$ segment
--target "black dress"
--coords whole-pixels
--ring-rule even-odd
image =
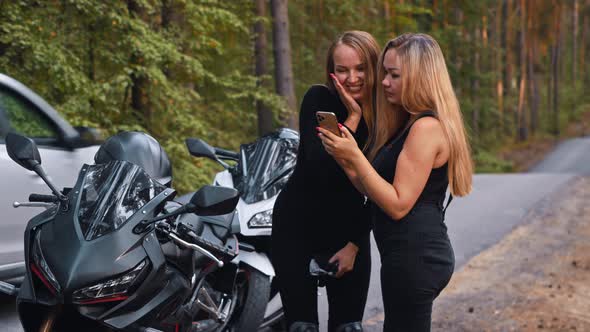
[[[424,189],[411,211],[400,220],[393,220],[375,204],[370,204],[374,235],[381,257],[381,282],[385,314],[384,331],[430,331],[431,315],[433,301],[448,283],[454,270],[454,255],[444,222],[443,202],[448,184],[447,163],[441,167],[432,170]],[[372,163],[377,172],[389,183],[393,183],[397,161],[409,132],[409,128],[395,134],[378,153]],[[426,112],[420,116],[434,116],[433,112]]]
[[[325,253],[330,256],[340,250],[349,242],[355,243],[359,248],[353,271],[346,274],[341,279],[330,278],[326,284],[330,317],[329,322],[330,330],[341,324],[362,320],[368,290],[370,273],[370,249],[369,242],[370,222],[364,208],[364,198],[354,187],[341,168],[325,150],[315,128],[318,126],[315,115],[316,111],[329,111],[335,113],[340,123],[345,121],[348,113],[336,93],[321,85],[314,85],[308,90],[303,99],[299,116],[300,142],[297,163],[293,174],[276,201],[273,214],[272,247],[272,261],[275,268],[282,300],[288,324],[298,321],[317,323],[317,280],[309,275],[309,263],[312,255]],[[363,146],[367,136],[367,129],[365,123],[361,121],[354,135],[359,145]]]

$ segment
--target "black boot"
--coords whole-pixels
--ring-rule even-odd
[[[314,323],[305,322],[297,321],[292,324],[289,329],[289,332],[319,332],[319,325]]]
[[[350,323],[342,324],[335,329],[335,332],[363,332],[363,330],[361,322],[352,322]]]

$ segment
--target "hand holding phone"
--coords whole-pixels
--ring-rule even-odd
[[[310,275],[319,277],[324,276],[331,276],[331,277],[335,276],[338,271],[338,262],[329,263],[329,260],[332,255],[327,253],[323,253],[321,254],[317,254],[313,255],[312,259],[311,259],[309,268],[310,270]]]
[[[316,118],[318,123],[320,127],[327,130],[331,132],[339,137],[341,136],[341,133],[338,125],[338,121],[336,116],[333,112],[317,111],[316,114]]]

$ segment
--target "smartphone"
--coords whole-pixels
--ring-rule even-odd
[[[310,275],[315,276],[334,276],[338,271],[338,262],[329,263],[329,259],[334,255],[332,254],[322,253],[320,254],[314,254],[311,259],[309,268]]]
[[[316,114],[316,118],[318,123],[321,128],[328,130],[334,134],[340,137],[341,133],[338,125],[338,121],[336,116],[333,112],[317,111]]]

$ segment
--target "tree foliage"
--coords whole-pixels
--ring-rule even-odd
[[[19,79],[46,99],[72,123],[101,128],[108,135],[121,130],[140,130],[148,132],[159,140],[173,160],[176,184],[181,191],[193,190],[197,185],[210,181],[213,165],[189,157],[183,141],[188,137],[200,137],[214,145],[236,149],[240,143],[254,139],[256,134],[256,113],[252,111],[255,100],[261,100],[278,112],[283,105],[273,92],[256,87],[256,81],[251,70],[251,27],[254,15],[250,1],[201,1],[147,0],[111,1],[96,0],[24,1],[2,2],[0,13],[0,71]]]
[[[209,181],[214,170],[220,169],[212,163],[190,157],[184,145],[185,137],[199,137],[216,146],[237,149],[240,143],[252,141],[257,135],[256,102],[263,103],[273,111],[276,127],[287,108],[282,100],[269,88],[272,84],[258,85],[254,70],[254,23],[263,22],[269,32],[272,25],[270,17],[256,17],[254,0],[17,0],[0,2],[0,71],[20,80],[42,96],[73,124],[101,128],[107,135],[130,129],[147,131],[159,140],[173,160],[176,186],[181,191],[192,190]],[[543,0],[466,1],[430,0],[316,0],[289,2],[289,22],[296,96],[300,98],[309,85],[323,82],[326,51],[332,40],[343,31],[355,29],[371,32],[381,44],[403,32],[425,32],[435,37],[442,47],[472,140],[480,169],[506,169],[505,163],[494,160],[490,151],[519,139],[524,127],[536,136],[548,134],[556,123],[562,126],[588,104],[588,95],[583,92],[589,86],[588,61],[590,4],[588,0],[577,0],[577,7],[570,2]],[[560,52],[558,68],[551,67],[552,51]],[[272,33],[268,33],[268,59],[272,59]],[[559,77],[561,83],[553,93],[549,84]],[[553,100],[558,102],[561,112],[549,108]],[[579,22],[575,26],[571,18],[576,9]],[[519,90],[523,72],[527,89]],[[520,51],[524,48],[527,53],[523,64]],[[560,33],[555,32],[556,23],[561,23]]]

